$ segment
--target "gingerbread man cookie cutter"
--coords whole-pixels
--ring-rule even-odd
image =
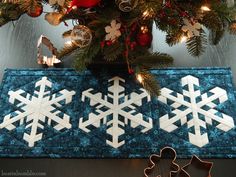
[[[145,168],[144,171],[144,177],[148,177],[153,173],[154,169],[158,164],[159,161],[163,158],[164,154],[171,154],[171,156],[164,157],[165,158],[170,158],[172,159],[170,168],[169,177],[171,177],[176,176],[180,169],[179,165],[175,163],[176,158],[177,156],[176,152],[173,148],[169,147],[164,147],[164,148],[160,150],[160,154],[159,155],[155,154],[151,155],[149,159],[150,164],[149,167]],[[161,177],[161,175],[156,176],[159,177]]]

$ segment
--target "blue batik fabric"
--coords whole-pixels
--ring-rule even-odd
[[[0,90],[0,157],[35,157],[74,158],[144,158],[158,152],[162,148],[168,145],[176,149],[179,158],[189,157],[193,154],[206,158],[229,158],[236,157],[236,132],[235,128],[236,116],[236,102],[231,70],[227,68],[171,68],[151,71],[161,85],[161,93],[159,97],[151,97],[134,76],[125,74],[121,72],[102,72],[95,74],[89,71],[79,73],[72,69],[6,69]]]

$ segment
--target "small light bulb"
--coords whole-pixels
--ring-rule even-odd
[[[146,26],[141,26],[141,32],[143,33],[147,33],[148,31],[148,27]]]
[[[138,74],[137,76],[137,80],[141,83],[143,83],[143,78],[141,74]]]
[[[72,40],[69,40],[65,42],[65,45],[72,45]]]
[[[148,10],[147,10],[143,12],[143,17],[148,17],[149,15],[149,14]]]
[[[182,43],[187,41],[187,35],[186,37],[185,35],[181,37],[180,42]]]
[[[211,11],[211,9],[209,7],[205,6],[201,6],[201,10],[204,11]]]

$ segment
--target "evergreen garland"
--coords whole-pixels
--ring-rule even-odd
[[[152,29],[153,23],[160,30],[166,33],[166,42],[170,47],[181,42],[186,38],[186,46],[188,51],[192,56],[197,57],[204,53],[209,40],[212,45],[217,45],[227,30],[232,34],[236,34],[236,23],[235,19],[236,13],[235,7],[227,7],[226,1],[210,0],[207,1],[203,0],[194,1],[190,0],[169,0],[165,1],[155,0],[132,0],[130,4],[126,4],[124,9],[125,1],[121,0],[65,0],[65,4],[60,4],[59,1],[51,2],[47,0],[5,0],[0,2],[0,26],[18,19],[25,13],[33,17],[41,16],[43,4],[50,4],[54,12],[47,12],[45,18],[51,25],[57,25],[63,22],[66,24],[68,20],[72,20],[76,27],[82,27],[77,29],[87,29],[86,33],[88,44],[84,43],[82,33],[78,33],[78,39],[71,38],[75,29],[71,29],[65,32],[62,36],[71,40],[71,44],[65,46],[57,53],[57,58],[62,59],[71,54],[75,54],[74,67],[79,70],[85,69],[91,64],[104,62],[109,64],[112,63],[125,63],[129,73],[141,77],[141,83],[151,94],[157,96],[159,93],[159,86],[155,78],[149,71],[149,69],[167,67],[173,63],[173,58],[169,55],[158,52],[153,53],[149,50],[152,40]],[[196,24],[202,24],[201,28],[195,28]],[[209,32],[208,41],[206,34],[206,28]],[[93,36],[91,40],[87,37]]]

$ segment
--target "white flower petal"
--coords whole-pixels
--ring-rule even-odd
[[[112,28],[116,26],[116,20],[112,20],[111,22],[111,26]]]
[[[49,4],[52,5],[56,4],[56,0],[49,0]]]
[[[64,6],[65,2],[65,0],[57,0],[58,5],[63,6]]]
[[[119,37],[121,36],[121,32],[119,31],[117,31],[116,36]]]
[[[196,30],[193,32],[195,36],[200,36],[200,32],[197,30]]]
[[[112,29],[110,26],[106,26],[105,29],[106,33],[110,33]]]
[[[194,26],[196,29],[201,29],[201,24],[199,23],[195,23]]]
[[[110,40],[110,34],[108,34],[105,36],[105,40]]]
[[[189,31],[189,30],[188,26],[183,26],[182,29],[184,32]]]
[[[115,29],[118,29],[116,30],[120,29],[121,25],[120,23],[117,23],[115,27]]]

